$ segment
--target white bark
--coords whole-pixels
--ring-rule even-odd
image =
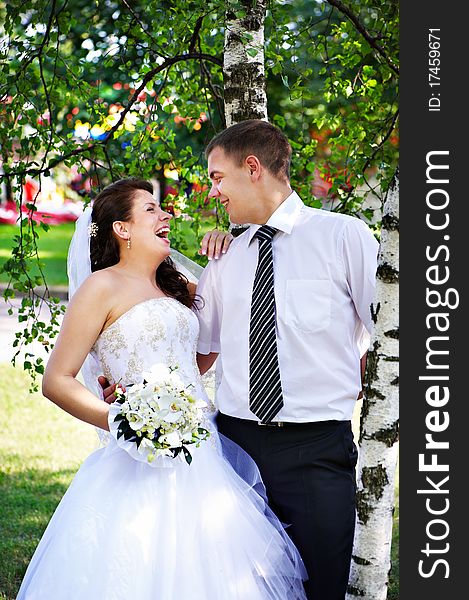
[[[398,452],[398,294],[399,290],[398,277],[399,270],[398,257],[399,229],[398,181],[397,176],[388,193],[384,209],[378,265],[376,303],[373,308],[375,316],[375,329],[368,357],[364,399],[361,418],[357,503],[357,524],[347,600],[385,600],[387,596],[393,519],[395,476]]]
[[[246,119],[255,118],[267,120],[267,101],[265,89],[264,56],[264,24],[266,8],[266,0],[258,0],[254,2],[247,0],[242,0],[245,15],[238,19],[233,12],[228,9],[225,36],[224,63],[223,69],[224,78],[225,118],[227,127]]]

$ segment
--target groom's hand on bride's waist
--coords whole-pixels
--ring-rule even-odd
[[[116,384],[111,385],[107,379],[103,375],[97,378],[99,383],[103,391],[103,397],[104,401],[110,404],[114,402],[116,398],[115,393],[116,388]],[[126,390],[122,385],[118,386],[124,391]]]

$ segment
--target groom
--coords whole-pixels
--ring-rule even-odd
[[[234,240],[223,260],[209,262],[196,288],[205,303],[198,312],[200,331],[198,362],[202,373],[208,370],[219,354],[219,382],[216,393],[219,431],[245,449],[257,463],[267,490],[269,504],[283,522],[290,524],[287,530],[302,555],[310,579],[304,586],[311,600],[343,600],[347,589],[355,522],[355,469],[357,455],[350,424],[355,401],[361,390],[360,358],[363,366],[371,328],[370,305],[373,299],[378,244],[366,225],[356,218],[306,207],[289,185],[291,146],[281,131],[263,120],[248,120],[230,127],[213,138],[206,150],[211,187],[210,195],[222,203],[234,224],[252,223],[248,230]]]

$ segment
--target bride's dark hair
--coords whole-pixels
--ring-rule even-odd
[[[142,190],[153,194],[153,187],[150,182],[136,178],[127,178],[115,182],[109,185],[100,192],[93,201],[92,220],[97,226],[96,234],[90,238],[90,248],[91,270],[93,272],[109,267],[118,263],[120,259],[120,253],[119,244],[113,233],[113,221],[130,221],[134,196],[137,191]],[[165,294],[176,299],[186,306],[192,307],[197,297],[190,293],[188,287],[188,279],[177,270],[172,260],[168,257],[159,265],[155,275],[157,285]]]

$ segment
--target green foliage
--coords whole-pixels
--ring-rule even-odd
[[[21,205],[25,177],[34,179],[41,188],[46,177],[83,177],[95,190],[120,177],[133,175],[156,180],[164,192],[167,169],[178,172],[177,195],[185,197],[186,206],[176,219],[172,243],[198,261],[197,251],[190,251],[201,236],[206,215],[214,211],[218,224],[226,223],[217,208],[206,204],[204,145],[224,124],[222,60],[226,9],[230,18],[245,18],[251,4],[243,1],[199,0],[183,1],[155,0],[124,2],[109,0],[99,5],[82,0],[60,3],[54,0],[0,2],[0,151],[5,189]],[[384,195],[397,163],[397,86],[398,18],[396,1],[350,0],[347,5],[334,1],[289,0],[270,3],[265,25],[265,56],[269,119],[286,131],[294,149],[292,183],[309,205],[320,207],[327,201],[333,210],[373,216],[361,207],[368,192]],[[19,293],[27,295],[23,316],[30,332],[21,336],[21,343],[42,336],[53,338],[59,309],[49,294],[37,246],[37,227],[30,218],[23,220],[9,260],[2,267],[12,282],[4,297]],[[45,301],[52,308],[54,325],[51,331],[35,326],[39,285],[46,289]],[[36,198],[29,205],[30,214],[36,211]]]
[[[395,171],[398,157],[397,143],[398,87],[397,74],[399,25],[397,3],[392,1],[380,2],[369,0],[344,3],[291,0],[283,3],[273,3],[266,24],[266,64],[269,71],[267,81],[270,118],[286,131],[295,150],[291,177],[306,201],[311,195],[312,182],[320,175],[330,187],[328,197],[334,199],[334,210],[356,214],[370,192],[383,198]],[[354,22],[336,7],[344,5],[354,18]],[[312,199],[312,206],[321,206],[318,197]]]

